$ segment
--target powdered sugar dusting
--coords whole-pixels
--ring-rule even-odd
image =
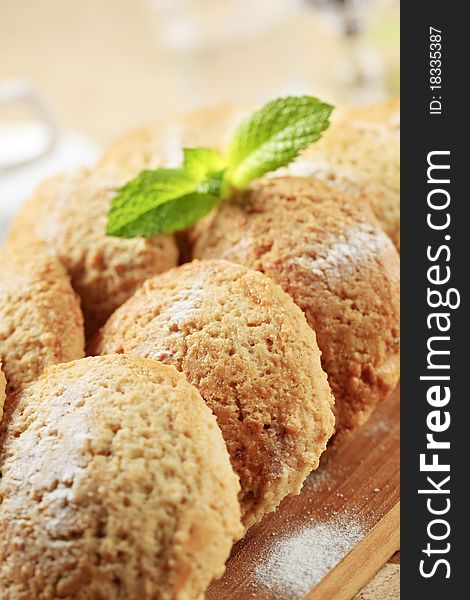
[[[384,434],[389,432],[393,425],[389,422],[385,420],[379,420],[365,428],[363,434],[367,437],[374,437],[380,434]]]
[[[303,485],[309,488],[309,489],[318,493],[321,492],[329,492],[344,476],[345,467],[339,465],[335,470],[326,468],[323,464],[319,469],[310,473]]]
[[[311,256],[305,254],[288,259],[304,270],[309,271],[319,278],[325,278],[332,286],[338,281],[343,282],[348,277],[359,277],[359,272],[363,265],[374,262],[380,256],[392,247],[391,242],[383,231],[371,229],[369,224],[365,223],[347,231],[337,240],[326,246],[323,255]]]
[[[254,579],[257,585],[271,592],[288,596],[294,598],[300,598],[307,592],[330,570],[343,559],[346,555],[365,535],[364,527],[359,521],[345,515],[337,515],[322,523],[313,523],[305,526],[281,540],[275,540],[255,568]]]
[[[287,167],[279,169],[273,173],[273,176],[315,177],[329,182],[336,185],[341,188],[355,190],[355,184],[357,184],[357,176],[352,169],[334,164],[325,158],[318,156],[313,157],[308,155],[302,155]]]

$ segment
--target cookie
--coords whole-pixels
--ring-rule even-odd
[[[332,398],[325,374],[320,365],[320,355],[314,334],[301,311],[273,281],[256,271],[224,261],[194,261],[149,280],[122,306],[113,314],[101,331],[92,348],[96,354],[123,353],[153,358],[176,367],[195,385],[215,415],[227,445],[233,467],[241,482],[240,500],[244,526],[248,527],[276,508],[285,496],[298,493],[306,476],[318,466],[319,459],[333,430]]]
[[[98,164],[98,168],[113,172],[127,173],[129,177],[133,177],[143,170],[161,167],[176,167],[181,166],[183,159],[183,147],[211,147],[222,151],[232,133],[246,113],[244,108],[226,103],[209,108],[196,110],[185,115],[171,124],[160,123],[146,126],[130,132],[119,138],[107,148]]]
[[[13,223],[8,236],[9,240],[28,240],[35,237],[54,249],[69,273],[73,287],[80,296],[88,336],[94,332],[118,306],[122,303],[149,277],[176,265],[178,260],[178,249],[173,235],[160,235],[147,239],[140,238],[126,239],[106,235],[107,212],[116,189],[125,182],[125,177],[117,176],[110,177],[83,169],[53,177],[42,184],[30,200],[25,203]]]
[[[40,243],[14,244],[0,248],[0,358],[3,362],[2,367],[7,379],[7,395],[13,394],[39,376],[47,366],[80,358],[84,355],[84,340],[83,319],[79,301],[71,286],[66,272],[61,262]]]
[[[66,600],[82,600],[93,598],[132,600],[152,600],[201,599],[210,580],[221,575],[233,541],[241,535],[240,511],[237,500],[239,482],[231,467],[226,448],[215,419],[197,391],[174,368],[136,357],[111,356],[83,359],[51,368],[16,398],[16,406],[6,412],[0,434],[0,589],[5,600],[62,598]]]
[[[370,106],[342,109],[334,112],[331,125],[319,141],[313,144],[304,151],[299,158],[280,174],[286,173],[296,176],[312,176],[323,179],[360,197],[370,205],[381,225],[399,250],[400,246],[400,104],[398,99],[393,99]]]
[[[334,187],[316,179],[287,177],[260,180],[249,189],[221,205],[213,222],[195,245],[195,258],[219,258],[233,261],[261,271],[279,284],[305,313],[308,322],[315,331],[322,356],[322,362],[334,394],[337,431],[354,429],[368,418],[374,407],[395,388],[399,375],[399,256],[389,238],[382,230],[367,206]]]

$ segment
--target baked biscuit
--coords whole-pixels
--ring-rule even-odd
[[[336,430],[352,429],[366,420],[375,406],[393,390],[399,378],[399,257],[390,240],[381,229],[367,206],[334,187],[313,178],[287,178],[261,179],[245,192],[222,204],[212,224],[195,246],[195,258],[219,258],[233,261],[261,271],[279,284],[305,313],[308,322],[315,331],[322,356],[322,365],[328,376],[335,398]]]
[[[246,114],[246,109],[227,103],[208,108],[196,110],[185,115],[171,124],[157,124],[146,126],[130,132],[119,138],[107,148],[98,164],[98,168],[112,172],[127,173],[128,177],[133,177],[143,170],[161,167],[180,167],[183,160],[183,147],[208,147],[223,150],[231,134]]]
[[[369,203],[380,223],[397,248],[400,249],[400,103],[398,99],[393,99],[370,106],[334,110],[331,124],[319,141],[313,144],[304,151],[297,160],[286,169],[279,172],[297,176],[312,176],[323,179],[340,188],[359,196]]]
[[[225,261],[194,261],[147,281],[127,302],[114,313],[100,332],[92,351],[103,354],[121,352],[150,357],[174,366],[186,375],[188,381],[196,386],[216,417],[227,445],[234,470],[240,476],[241,488],[240,500],[244,525],[248,527],[276,508],[284,496],[298,493],[306,476],[318,466],[319,459],[333,430],[332,398],[325,374],[320,367],[320,355],[313,331],[309,328],[301,311],[275,283],[260,273]]]
[[[84,340],[83,319],[78,298],[71,287],[66,271],[58,259],[49,253],[42,244],[33,243],[30,245],[14,244],[0,248],[0,358],[3,362],[2,368],[7,379],[7,394],[10,395],[38,377],[47,366],[80,358],[84,355]]]
[[[237,497],[239,482],[231,467],[226,448],[215,419],[197,391],[173,368],[138,357],[111,356],[84,359],[53,367],[15,399],[16,406],[6,412],[0,435],[0,499],[0,596],[6,600],[62,598],[66,600],[104,599],[147,600],[201,599],[210,580],[221,575],[233,542],[242,532]]]
[[[118,306],[124,302],[147,278],[176,265],[178,260],[178,252],[173,235],[159,235],[148,239],[140,238],[127,239],[109,236],[105,234],[108,211],[113,193],[125,182],[125,178],[106,176],[83,169],[79,169],[49,179],[41,185],[31,199],[25,203],[13,223],[9,233],[9,240],[37,238],[53,248],[64,264],[70,276],[73,287],[80,296],[88,335],[94,332]]]

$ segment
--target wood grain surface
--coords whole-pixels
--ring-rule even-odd
[[[300,495],[285,499],[277,511],[249,530],[244,539],[234,546],[224,577],[212,584],[206,596],[207,600],[297,600],[301,598],[312,600],[346,600],[352,598],[375,574],[399,548],[399,389],[378,408],[365,426],[329,447],[322,459],[320,468],[307,479]]]

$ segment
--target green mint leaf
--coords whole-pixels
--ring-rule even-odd
[[[243,122],[235,132],[225,157],[211,148],[194,148],[184,149],[184,163],[181,169],[159,169],[152,171],[144,171],[117,191],[108,214],[107,234],[122,237],[149,237],[159,233],[172,233],[192,225],[208,213],[230,193],[231,188],[244,188],[254,179],[291,162],[301,150],[318,139],[329,124],[329,117],[333,107],[310,96],[280,98],[270,102]]]
[[[225,170],[226,166],[224,159],[220,153],[210,148],[186,148],[183,150],[184,154],[184,158],[183,169],[187,174],[191,176],[196,180],[203,181],[209,178],[214,174]]]
[[[220,196],[222,188],[224,176],[226,169],[226,164],[222,156],[217,151],[207,148],[184,148],[184,159],[183,168],[184,172],[191,176],[198,182],[197,191],[201,193],[207,193]]]
[[[216,182],[223,177],[223,173],[212,180],[198,181],[182,169],[161,169],[151,171],[144,171],[117,191],[108,214],[107,234],[120,237],[149,237],[159,233],[171,233],[192,225],[209,212],[221,200],[216,194],[210,193],[211,189],[220,189],[220,184]]]
[[[228,166],[227,179],[230,184],[241,189],[247,186],[249,182],[265,174],[289,163],[306,147],[320,138],[321,134],[329,125],[329,117],[333,109],[331,105],[322,102],[318,99],[310,96],[292,96],[273,100],[243,121],[236,131],[229,145],[226,156]]]

